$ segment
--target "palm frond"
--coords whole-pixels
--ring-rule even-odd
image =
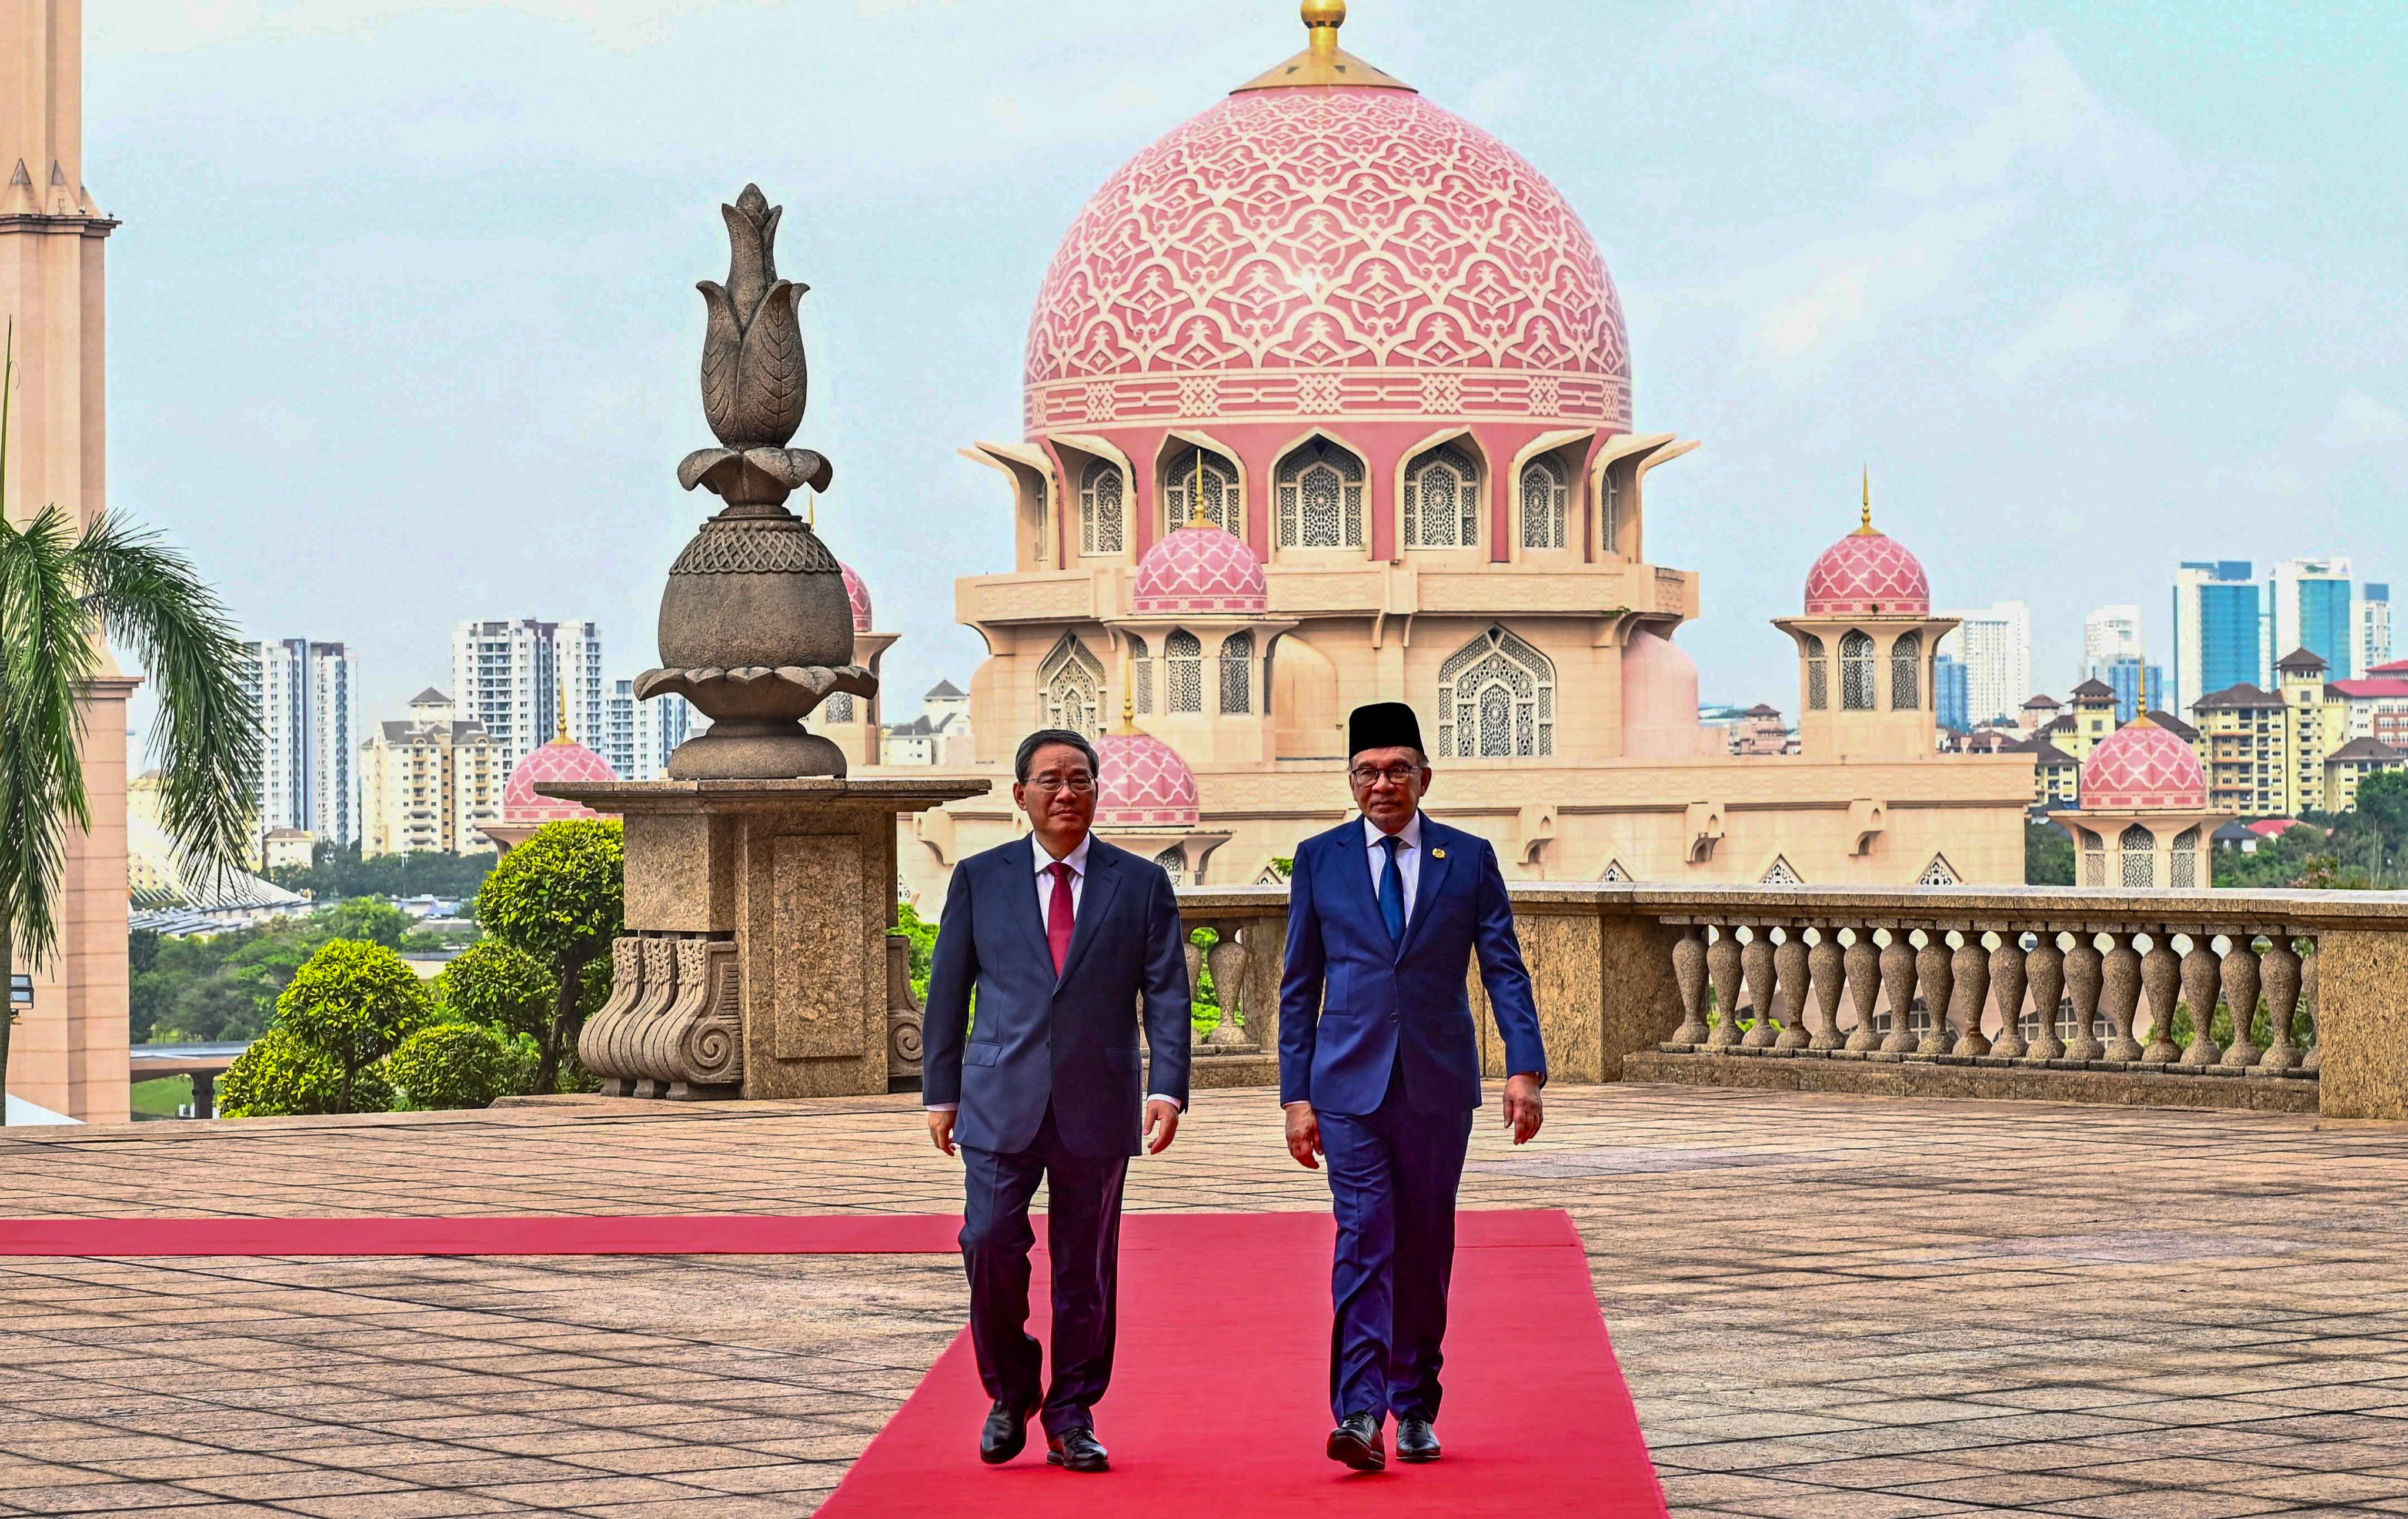
[[[55,506],[46,507],[22,530],[0,517],[0,924],[10,930],[19,953],[35,964],[45,964],[56,951],[58,927],[53,908],[62,880],[68,825],[89,829],[90,813],[79,752],[84,722],[79,692],[98,666],[88,616],[79,599],[72,521]]]
[[[242,649],[223,606],[182,554],[157,542],[156,535],[103,514],[88,524],[73,552],[85,610],[145,668],[153,683],[159,716],[153,745],[162,764],[161,826],[194,866],[219,878],[242,867],[248,857],[254,820],[254,797],[263,748],[257,716],[242,681]]]

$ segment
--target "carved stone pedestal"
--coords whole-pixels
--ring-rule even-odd
[[[767,1098],[885,1094],[897,1065],[916,1072],[919,1036],[905,996],[893,996],[889,937],[896,917],[896,816],[986,792],[986,781],[815,779],[563,783],[544,793],[624,818],[626,937],[615,944],[613,994],[584,1025],[579,1056],[614,1096]]]

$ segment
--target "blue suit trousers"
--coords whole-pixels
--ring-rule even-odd
[[[1420,1113],[1407,1099],[1403,1071],[1396,1068],[1379,1109],[1367,1115],[1317,1114],[1338,1228],[1332,1280],[1331,1407],[1335,1419],[1363,1412],[1437,1419],[1441,1394],[1440,1372],[1455,1243],[1456,1196],[1475,1112]]]

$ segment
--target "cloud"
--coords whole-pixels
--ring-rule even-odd
[[[1956,137],[1891,159],[1881,175],[1884,187],[1928,198],[1956,191],[1986,189],[2004,183],[2018,162],[2036,152],[2061,152],[2098,132],[2108,120],[2105,110],[2050,34],[2035,31],[2014,47],[2007,59],[2010,97],[1981,115]]]
[[[2363,393],[2353,392],[2342,397],[2322,432],[2322,440],[2328,448],[2344,449],[2408,440],[2408,416]]]
[[[1990,359],[1988,367],[2002,379],[2017,380],[2049,363],[2073,353],[2112,343],[2126,331],[2132,305],[2129,291],[2114,287],[2092,287],[2068,292],[2040,322],[2017,337]]]
[[[1967,248],[2010,224],[2016,213],[2003,202],[1928,213],[1898,229],[1811,246],[1772,265],[1742,278],[1734,294],[1738,302],[1758,311],[1754,337],[1757,360],[1773,367],[1801,370],[1813,367],[1838,349],[1869,338],[1886,317],[1929,298],[1947,281]]]

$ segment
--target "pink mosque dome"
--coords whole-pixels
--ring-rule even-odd
[[[1197,782],[1191,768],[1169,746],[1149,735],[1135,730],[1104,736],[1097,744],[1102,772],[1095,822],[1099,827],[1197,826],[1200,814]]]
[[[1619,298],[1591,236],[1562,193],[1537,169],[1489,134],[1347,53],[1335,53],[1342,68],[1318,74],[1300,58],[1234,93],[1138,153],[1096,193],[1068,231],[1047,271],[1032,314],[1024,369],[1030,433],[1201,418],[1485,413],[1628,428],[1630,363]]]
[[[1806,616],[1860,614],[1928,616],[1932,608],[1928,579],[1919,560],[1899,541],[1872,528],[1868,506],[1860,527],[1825,551],[1810,569],[1805,587]]]
[[[1138,615],[1211,613],[1260,615],[1268,610],[1267,580],[1260,558],[1242,540],[1218,526],[1192,523],[1166,536],[1148,551],[1139,564],[1133,585],[1133,609]]]
[[[2083,810],[2198,810],[2207,808],[2207,780],[2201,764],[2192,748],[2169,729],[2143,720],[2127,725],[2102,739],[2085,763],[2080,779],[2080,806]]]
[[[539,795],[537,786],[561,781],[612,781],[619,779],[608,762],[596,752],[563,734],[529,752],[513,769],[505,787],[503,822],[512,824],[547,823],[601,816],[583,805]]]
[[[840,564],[843,581],[850,604],[853,629],[857,633],[871,631],[873,624],[872,601],[865,581],[849,564]]]

